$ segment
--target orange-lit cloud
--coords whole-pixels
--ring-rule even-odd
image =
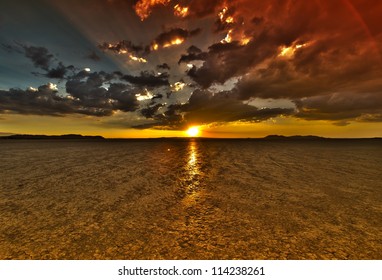
[[[137,118],[150,120],[144,123],[145,127],[178,128],[193,122],[206,124],[242,121],[249,122],[261,122],[283,115],[296,119],[331,122],[337,125],[346,125],[353,122],[381,122],[382,110],[382,62],[379,55],[382,49],[382,27],[379,23],[382,10],[382,2],[376,0],[306,1],[200,0],[186,1],[156,0],[151,1],[115,0],[111,2],[99,1],[89,1],[91,9],[80,1],[74,1],[71,7],[62,13],[77,27],[86,38],[82,41],[94,43],[93,49],[84,43],[78,46],[74,39],[71,53],[81,53],[81,57],[70,58],[66,64],[57,60],[61,57],[71,57],[53,43],[49,46],[36,45],[12,47],[6,46],[15,38],[9,37],[0,51],[16,56],[21,53],[19,65],[27,64],[30,68],[25,75],[40,79],[18,87],[26,90],[12,89],[3,86],[0,96],[0,112],[55,115],[75,114],[109,116],[119,111],[134,113]],[[257,106],[253,100],[270,100],[271,106]],[[92,53],[86,57],[97,46],[106,53]],[[61,5],[67,5],[65,0],[56,0]],[[125,126],[141,125],[132,121]],[[49,83],[58,85],[56,89],[50,88]],[[105,55],[111,52],[119,55]],[[26,43],[34,38],[26,38]]]
[[[172,85],[171,86],[172,90],[176,92],[179,91],[183,90],[183,88],[187,85],[184,82],[180,81],[181,82],[177,82]]]
[[[227,12],[229,11],[228,7],[224,7],[218,14],[218,16],[220,20],[220,22],[230,24],[230,23],[234,23],[234,19],[233,16],[232,16]]]
[[[136,61],[142,63],[147,63],[147,60],[145,58],[137,57],[133,55],[130,54],[129,57],[132,61]]]
[[[221,43],[231,43],[232,41],[232,31],[234,30],[230,29],[226,35],[224,39],[221,40]]]
[[[157,51],[160,47],[162,48],[166,48],[171,46],[178,45],[182,44],[187,38],[195,36],[201,32],[201,29],[195,29],[190,31],[180,28],[175,28],[168,31],[166,31],[158,35],[151,44],[151,50]]]
[[[279,56],[282,57],[290,58],[294,56],[296,51],[299,49],[304,48],[302,47],[306,47],[311,43],[299,43],[301,44],[296,43],[292,45],[287,47],[285,46],[280,47],[280,51]]]
[[[164,6],[168,5],[171,1],[172,0],[139,0],[134,7],[135,7],[135,11],[142,21],[144,20],[150,15],[153,8],[154,7],[160,5],[164,5]]]
[[[105,51],[106,50],[111,51],[117,54],[126,55],[130,60],[142,63],[147,63],[147,60],[139,55],[140,54],[147,54],[148,51],[147,48],[143,48],[142,46],[137,46],[132,43],[129,41],[124,40],[117,43],[108,43],[106,42],[98,46],[101,50]]]
[[[184,17],[182,18],[186,17],[189,13],[189,8],[185,6],[182,6],[178,4],[177,3],[174,7],[174,15],[180,17]]]

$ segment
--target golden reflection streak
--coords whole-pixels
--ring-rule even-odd
[[[186,166],[186,176],[185,181],[187,185],[185,187],[185,194],[184,200],[185,204],[189,205],[193,204],[197,201],[200,196],[200,192],[199,188],[201,171],[200,170],[200,157],[198,149],[197,142],[193,140],[189,142],[188,149],[188,160]]]
[[[197,163],[198,163],[197,156],[197,150],[196,145],[194,141],[191,141],[189,145],[189,155],[188,166],[188,170],[190,170],[190,174],[192,175],[199,174],[199,169]]]

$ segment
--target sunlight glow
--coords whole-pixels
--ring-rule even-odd
[[[225,38],[220,41],[222,44],[229,43],[233,42],[232,41],[232,33],[233,29],[230,29],[227,34]]]
[[[288,57],[288,58],[293,57],[297,49],[299,49],[308,46],[308,43],[303,43],[305,44],[299,44],[293,45],[289,47],[284,46],[281,50],[279,56]]]
[[[143,63],[147,63],[147,60],[143,58],[134,56],[133,55],[129,55],[129,57],[131,60]]]
[[[191,127],[186,131],[186,132],[189,137],[197,137],[200,133],[199,127],[195,126]]]
[[[163,48],[167,48],[174,45],[179,45],[183,43],[184,41],[184,39],[182,38],[173,38],[175,39],[171,40],[171,42],[169,42],[163,45]]]
[[[136,94],[135,97],[136,95],[136,100],[141,101],[150,100],[154,97],[153,94],[146,89],[145,88],[144,92]]]
[[[185,17],[187,16],[189,12],[189,8],[187,7],[183,7],[178,4],[174,6],[174,15],[180,17]]]
[[[183,90],[183,88],[187,85],[183,82],[176,82],[175,84],[171,85],[172,90],[176,92],[179,91]]]
[[[243,46],[248,44],[251,40],[249,37],[243,37],[240,41],[240,45],[242,45]]]
[[[165,6],[171,2],[171,0],[141,0],[137,2],[134,8],[137,15],[140,17],[141,21],[145,20],[150,15],[152,10],[154,6],[163,5]]]

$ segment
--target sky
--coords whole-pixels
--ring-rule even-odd
[[[203,137],[261,137],[272,134],[291,135],[315,135],[327,137],[382,137],[382,25],[380,19],[382,12],[382,0],[210,0],[190,0],[186,1],[156,0],[0,0],[0,133],[101,135],[105,137],[169,137],[188,136],[185,132],[189,127],[196,126]]]

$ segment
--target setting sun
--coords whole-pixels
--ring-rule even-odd
[[[193,137],[195,137],[199,135],[200,131],[198,127],[194,126],[195,127],[190,127],[186,132],[188,136]]]

